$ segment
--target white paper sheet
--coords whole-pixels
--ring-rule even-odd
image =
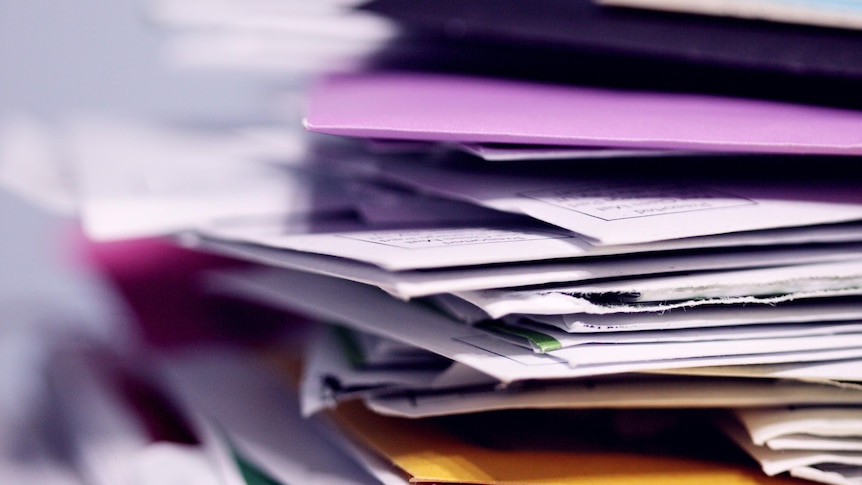
[[[618,294],[623,302],[654,302],[722,298],[745,296],[763,296],[796,293],[853,289],[862,285],[862,258],[840,262],[798,265],[770,268],[698,273],[688,275],[612,281],[601,283],[567,286],[564,291],[584,295],[597,295]]]
[[[453,294],[480,308],[494,319],[513,314],[536,314],[543,315],[582,313],[600,314],[654,312],[705,305],[774,304],[802,299],[862,295],[862,262],[851,262],[829,263],[734,271],[696,273],[684,276],[659,277],[613,281],[599,284],[573,285],[548,289],[528,290],[491,290],[459,292]]]
[[[801,323],[806,322],[814,324],[854,320],[862,320],[862,305],[857,299],[839,300],[810,301],[793,301],[773,305],[705,306],[690,308],[683,308],[651,313],[584,314],[544,315],[526,315],[524,318],[563,329],[569,332],[605,332],[661,330],[756,324],[789,323]],[[522,317],[513,316],[506,319],[516,320]]]
[[[819,464],[807,467],[799,467],[790,470],[790,474],[795,477],[824,483],[832,485],[859,485],[862,481],[862,467],[853,465],[847,465],[828,463]]]
[[[804,434],[825,437],[851,437],[862,438],[862,409],[853,407],[845,408],[812,407],[814,408],[743,409],[736,410],[736,416],[745,427],[755,445],[763,446],[770,440],[792,434]]]
[[[848,392],[831,386],[799,382],[724,378],[682,378],[669,379],[639,374],[629,374],[598,379],[572,380],[565,382],[538,383],[522,386],[516,384],[505,388],[461,389],[456,392],[444,393],[377,396],[366,399],[366,403],[377,413],[414,418],[510,409],[657,408],[725,408],[745,406],[773,406],[794,404],[851,403],[860,395],[860,391]]]
[[[303,152],[303,140],[286,129],[282,143],[261,143],[260,139],[240,130],[181,130],[114,119],[92,119],[74,120],[68,127],[65,146],[73,160],[78,184],[81,216],[88,235],[96,239],[113,239],[162,235],[190,229],[217,219],[246,216],[279,215],[343,209],[351,206],[336,188],[325,189],[326,185],[312,185],[308,177],[300,177],[283,168],[265,162],[272,158],[294,158]]]
[[[379,266],[392,271],[538,260],[578,256],[586,254],[590,245],[567,232],[535,227],[482,225],[466,226],[462,225],[424,228],[376,229],[355,221],[345,221],[335,228],[319,227],[312,229],[319,233],[309,234],[310,228],[285,226],[282,221],[272,222],[263,221],[260,225],[243,224],[222,225],[203,228],[199,231],[206,237],[258,244],[274,248],[294,250],[354,259]]]
[[[839,451],[862,452],[862,438],[853,438],[833,437],[827,438],[802,434],[789,434],[781,437],[770,439],[766,441],[765,445],[771,449],[780,450]]]
[[[616,344],[620,345],[633,344],[684,342],[719,342],[724,341],[729,345],[732,341],[758,339],[778,339],[790,337],[822,336],[852,334],[862,334],[862,322],[835,324],[820,323],[815,325],[807,324],[780,324],[722,327],[714,327],[651,331],[622,332],[570,333],[546,326],[521,322],[506,324],[491,322],[480,326],[511,342],[541,352],[590,344]],[[764,340],[767,348],[770,340]]]
[[[827,350],[851,349],[862,346],[862,333],[836,335],[818,335],[799,337],[745,339],[741,337],[734,340],[613,344],[584,344],[573,347],[547,352],[547,354],[564,360],[574,366],[611,365],[632,362],[655,362],[668,361],[667,367],[681,367],[672,361],[680,359],[705,359],[710,357],[732,359],[739,358],[745,363],[766,363],[777,362],[769,355],[799,353]],[[781,356],[778,361],[792,361],[792,357]],[[762,357],[762,362],[757,361]]]
[[[498,210],[524,214],[585,236],[599,244],[629,244],[754,230],[859,220],[862,216],[862,196],[853,184],[826,186],[791,184],[728,184],[713,180],[703,184],[690,181],[668,182],[650,182],[633,179],[587,179],[501,174],[490,171],[470,171],[402,161],[381,163],[381,175],[403,184],[438,195],[469,201]]]
[[[350,1],[287,2],[238,2],[225,0],[211,1],[203,0],[191,1],[160,0],[150,3],[149,14],[154,20],[169,27],[183,29],[172,36],[163,53],[168,62],[187,67],[207,67],[277,71],[295,75],[307,75],[323,69],[332,69],[361,65],[361,57],[395,36],[398,28],[382,17],[348,8]]]
[[[543,262],[412,271],[387,271],[375,266],[349,259],[242,243],[205,238],[188,241],[197,248],[264,264],[324,274],[376,286],[397,297],[405,299],[452,292],[569,282],[592,279],[711,269],[723,269],[842,260],[857,257],[862,247],[854,244],[795,249],[784,249],[720,252],[700,255],[667,253],[653,256]]]
[[[862,290],[853,287],[844,290],[801,292],[777,296],[763,297],[746,296],[722,298],[693,300],[669,303],[656,303],[633,305],[605,305],[595,304],[585,299],[565,295],[553,292],[540,298],[535,298],[518,301],[510,295],[503,299],[477,298],[476,293],[458,292],[459,297],[465,295],[470,298],[465,300],[480,308],[493,319],[515,314],[553,314],[586,313],[601,315],[620,313],[658,313],[670,310],[692,308],[708,305],[773,305],[800,300],[853,296],[862,295]]]
[[[851,346],[835,350],[833,342],[819,342],[819,350],[807,351],[781,352],[775,349],[770,354],[705,357],[672,360],[613,362],[572,367],[551,354],[538,354],[467,327],[423,306],[399,301],[372,287],[334,278],[286,270],[267,269],[245,272],[221,272],[212,274],[208,281],[211,290],[246,298],[263,303],[302,312],[425,349],[474,368],[504,382],[531,379],[563,378],[682,367],[835,360],[862,357],[862,349],[846,339],[839,343]]]
[[[676,250],[757,246],[835,242],[859,242],[862,238],[862,224],[829,225],[809,227],[802,229],[784,229],[674,240],[645,244],[610,246],[595,246],[569,232],[542,225],[525,225],[520,217],[507,224],[490,224],[480,221],[470,224],[429,224],[419,227],[376,228],[355,220],[316,220],[309,215],[305,224],[274,217],[263,217],[216,221],[199,228],[199,234],[208,238],[256,244],[273,248],[300,251],[352,259],[396,271],[597,256],[618,255]]]
[[[506,356],[482,349],[462,341],[464,337],[482,334],[429,309],[397,300],[374,288],[360,284],[328,277],[286,270],[263,269],[254,271],[212,273],[207,282],[211,291],[234,295],[281,308],[287,308],[341,323],[356,329],[385,337],[430,351],[462,363],[503,381],[536,378],[568,377],[572,374],[571,369],[563,363],[550,357],[538,356],[528,350],[510,346],[511,353]],[[540,365],[526,365],[517,360],[522,357]],[[335,300],[331,295],[339,295]]]
[[[700,152],[641,149],[628,149],[597,147],[581,147],[542,145],[516,145],[481,143],[455,143],[455,148],[459,149],[488,161],[510,162],[517,161],[556,160],[581,160],[615,158],[688,156],[697,156]]]
[[[737,422],[723,424],[723,428],[731,438],[759,463],[766,474],[772,476],[786,472],[790,472],[795,475],[794,470],[825,464],[839,464],[843,465],[862,466],[862,455],[857,453],[839,452],[775,450],[753,444],[743,428]]]
[[[511,144],[487,143],[436,142],[413,140],[383,139],[363,139],[362,147],[375,154],[388,155],[431,155],[442,154],[449,150],[456,150],[465,152],[490,162],[503,162],[563,160],[589,160],[615,158],[693,156],[703,155],[716,156],[714,152],[700,152],[676,150],[642,149],[631,149],[604,147]]]
[[[272,72],[304,77],[320,72],[357,69],[365,65],[365,57],[379,47],[379,42],[371,40],[352,41],[328,37],[320,38],[295,38],[284,34],[264,36],[258,35],[253,32],[235,31],[222,32],[216,30],[181,34],[173,37],[163,51],[168,64],[186,68],[212,68]]]
[[[148,12],[156,21],[186,30],[197,29],[214,29],[250,31],[262,36],[277,34],[290,34],[294,37],[329,37],[362,41],[390,39],[395,32],[392,24],[378,16],[345,8],[353,1],[326,1],[310,2],[284,1],[280,2],[264,1],[239,2],[228,0],[150,0]]]

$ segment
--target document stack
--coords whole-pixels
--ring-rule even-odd
[[[83,227],[98,241],[163,235],[188,248],[254,263],[207,273],[201,280],[207,294],[288,311],[315,320],[301,340],[242,355],[232,351],[167,358],[163,367],[173,395],[220,457],[220,471],[245,483],[335,483],[338,472],[349,483],[591,484],[596,483],[794,483],[799,478],[834,484],[858,484],[862,475],[862,180],[854,165],[862,151],[862,8],[851,2],[707,2],[660,0],[481,0],[333,2],[162,0],[150,5],[154,18],[173,29],[167,48],[172,62],[209,68],[262,70],[289,79],[286,96],[272,96],[289,121],[228,127],[171,126],[102,119],[77,119],[67,130],[68,151],[76,162]],[[366,471],[336,461],[335,442]]]

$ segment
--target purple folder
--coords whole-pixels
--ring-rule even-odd
[[[862,155],[862,111],[856,111],[729,97],[603,89],[475,77],[420,73],[369,72],[331,76],[322,80],[312,89],[304,123],[310,131],[357,137],[439,141],[515,143],[673,149],[768,153],[792,153]]]

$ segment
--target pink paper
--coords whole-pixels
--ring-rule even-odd
[[[771,153],[862,155],[862,112],[857,111],[729,97],[617,90],[472,77],[417,73],[373,72],[332,76],[321,80],[312,90],[304,124],[310,131],[357,137],[442,141],[518,143]]]

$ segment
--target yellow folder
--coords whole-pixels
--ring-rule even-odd
[[[489,448],[467,441],[435,420],[412,420],[382,416],[369,411],[359,402],[341,404],[329,414],[351,439],[372,450],[405,472],[413,483],[446,483],[512,485],[605,484],[672,485],[731,484],[794,484],[809,483],[787,477],[768,477],[752,463],[705,458],[693,458],[668,455],[614,451],[590,451],[512,450]]]

